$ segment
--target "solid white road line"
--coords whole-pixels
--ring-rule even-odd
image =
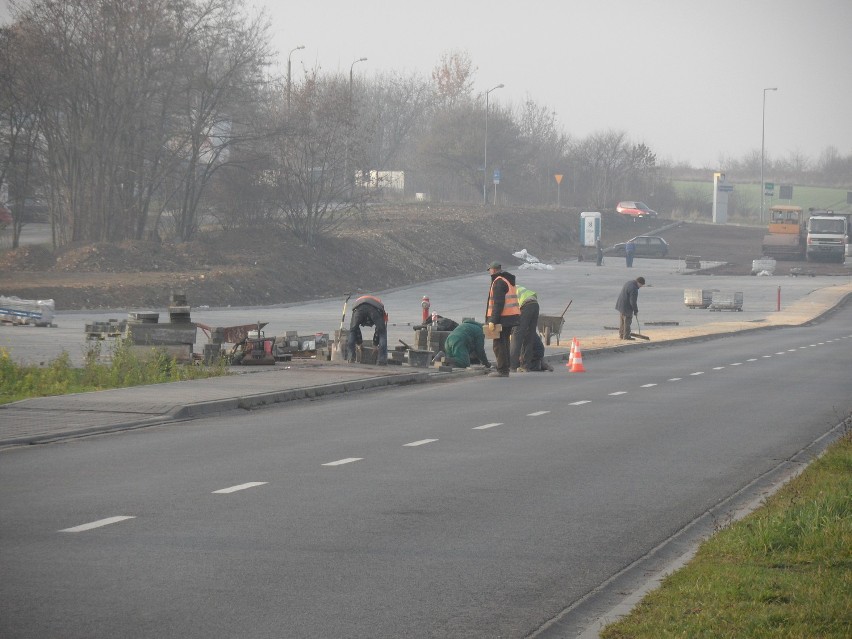
[[[530,417],[535,417],[547,414],[551,411],[537,411],[526,415]]]
[[[324,466],[334,466],[346,464],[351,463],[362,460],[364,458],[345,458],[340,460],[339,460],[322,464]]]
[[[73,533],[86,531],[119,522],[126,520],[135,518],[135,516],[115,516],[73,527],[61,530],[58,532],[69,532]]]
[[[491,428],[502,425],[502,423],[488,423],[490,424],[480,425],[482,426],[473,427],[474,430],[483,430]]]
[[[438,439],[425,439],[405,444],[402,446],[409,447],[414,447],[438,441]]]
[[[250,482],[218,490],[212,491],[212,494],[228,494],[243,490],[250,488],[267,484],[269,482]]]

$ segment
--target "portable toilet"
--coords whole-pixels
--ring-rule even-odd
[[[598,238],[601,236],[601,212],[581,212],[580,217],[580,245],[586,247],[594,247]]]

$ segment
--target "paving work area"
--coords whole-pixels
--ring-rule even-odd
[[[559,315],[570,301],[558,346],[554,338],[546,349],[546,358],[555,363],[567,358],[573,336],[579,340],[585,360],[600,352],[623,351],[661,343],[761,328],[806,324],[846,300],[852,291],[850,277],[719,277],[688,274],[682,261],[637,259],[632,270],[610,258],[604,267],[579,261],[554,265],[553,270],[526,270],[503,265],[517,276],[518,283],[538,292],[542,315]],[[484,374],[482,367],[449,372],[404,366],[383,367],[311,360],[295,360],[266,367],[234,368],[234,376],[26,400],[0,407],[0,446],[40,443],[72,436],[147,426],[241,408],[251,408],[293,400],[399,384],[411,384]],[[457,321],[469,316],[483,321],[490,277],[485,271],[478,274],[376,293],[382,298],[389,314],[388,345],[392,351],[398,340],[409,342],[421,317],[421,297],[429,296],[432,310]],[[215,309],[203,308],[203,300],[194,300],[188,291],[192,320],[215,327],[266,321],[265,334],[332,332],[339,327],[343,299],[267,307]],[[64,313],[59,310],[54,321],[57,327],[0,326],[0,343],[17,361],[47,362],[66,350],[74,361],[80,363],[87,347],[84,328],[88,322],[123,318],[122,313]],[[622,342],[617,335],[618,315],[613,305],[623,282],[643,274],[648,283],[639,296],[641,330],[651,341]],[[703,289],[742,293],[742,311],[715,311],[686,307],[684,289]],[[365,330],[365,343],[372,334]]]

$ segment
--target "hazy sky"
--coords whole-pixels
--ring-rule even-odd
[[[766,95],[766,156],[802,153],[814,159],[830,144],[844,155],[852,154],[852,0],[530,0],[526,2],[499,0],[354,1],[350,0],[255,0],[273,18],[273,42],[286,66],[286,54],[298,44],[306,47],[292,55],[294,73],[304,65],[349,73],[351,62],[363,56],[369,60],[355,65],[355,72],[366,75],[389,70],[419,71],[428,76],[443,52],[454,49],[467,51],[476,67],[475,86],[478,92],[502,83],[506,88],[490,93],[492,100],[519,105],[528,97],[556,112],[559,124],[574,138],[609,129],[625,131],[633,142],[646,142],[661,160],[687,160],[695,166],[718,166],[719,160],[760,150],[763,88],[778,87]]]
[[[574,138],[612,129],[626,132],[632,141],[647,143],[661,160],[688,161],[697,167],[717,167],[722,158],[737,158],[760,149],[763,88],[777,87],[778,91],[766,93],[766,156],[783,157],[796,152],[814,159],[829,145],[844,155],[852,154],[852,0],[514,0],[394,0],[247,0],[271,17],[273,42],[285,69],[287,52],[299,44],[306,48],[292,54],[294,75],[304,66],[348,73],[353,60],[368,57],[354,71],[367,76],[392,70],[429,74],[445,51],[466,50],[475,65],[475,90],[481,91],[502,83],[506,88],[491,92],[491,100],[519,106],[527,97],[555,112],[561,128]],[[0,0],[0,20],[4,18],[6,0]]]

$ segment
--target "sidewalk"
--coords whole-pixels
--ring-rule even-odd
[[[267,367],[240,369],[236,374],[223,377],[30,399],[0,406],[0,447],[44,443],[90,434],[116,431],[197,418],[240,408],[247,409],[284,402],[389,386],[423,383],[482,375],[486,371],[481,368],[441,372],[433,368],[427,369],[395,366],[381,367],[309,360],[302,360]],[[808,324],[846,301],[852,293],[852,284],[816,290],[798,300],[787,309],[757,321],[718,321],[690,327],[643,327],[643,333],[648,334],[652,341],[622,342],[614,333],[581,337],[584,359],[599,353],[649,347],[654,345],[765,328]],[[571,339],[565,336],[559,346],[552,345],[546,348],[548,361],[560,362],[567,357]]]

